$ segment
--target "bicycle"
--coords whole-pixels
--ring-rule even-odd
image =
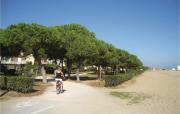
[[[61,80],[57,80],[56,85],[56,93],[59,94],[63,92],[62,83],[62,78]]]

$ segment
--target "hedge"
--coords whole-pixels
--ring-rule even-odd
[[[5,78],[2,76],[0,76],[0,89],[6,89],[5,82]]]
[[[8,90],[12,90],[23,93],[27,93],[32,92],[33,88],[33,79],[29,77],[21,76],[9,76],[11,77],[7,77],[7,88]],[[5,77],[3,76],[0,77],[0,82],[3,82],[0,84],[0,88],[2,89],[6,88],[5,85],[4,81]]]
[[[105,86],[117,86],[119,83],[119,76],[113,75],[111,76],[107,76],[103,79],[105,79]]]
[[[116,86],[126,81],[131,79],[135,76],[140,74],[144,72],[144,71],[137,70],[133,70],[128,72],[124,74],[121,74],[123,73],[116,75],[109,75],[104,78],[105,82],[105,86],[108,87]]]

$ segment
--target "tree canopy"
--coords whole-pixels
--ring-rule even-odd
[[[114,70],[120,68],[135,69],[139,68],[143,66],[143,64],[138,57],[125,51],[126,50],[119,49],[110,44],[98,39],[93,32],[90,31],[85,27],[79,24],[69,24],[50,27],[45,26],[34,23],[30,24],[24,23],[20,23],[18,24],[13,24],[5,29],[0,29],[0,41],[2,53],[1,56],[18,56],[22,51],[26,57],[26,55],[33,54],[36,62],[41,66],[41,60],[44,59],[61,60],[65,60],[67,67],[69,76],[70,76],[71,69],[73,63],[77,66],[77,72],[85,61],[90,65],[96,65],[99,69],[102,67],[110,67]]]

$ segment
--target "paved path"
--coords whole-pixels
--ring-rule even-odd
[[[89,86],[82,84],[70,82],[67,81],[64,83],[66,91],[63,94],[57,95],[55,91],[55,87],[50,87],[44,94],[40,96],[32,97],[14,98],[0,103],[1,107],[0,105],[1,110],[1,114],[113,114],[119,114],[120,110],[119,111],[119,106],[114,102],[112,102],[113,99],[107,95],[100,91]]]

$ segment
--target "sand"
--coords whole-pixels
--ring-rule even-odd
[[[180,72],[176,71],[148,71],[137,77],[136,78],[121,85],[116,89],[115,90],[115,91],[134,92],[142,94],[149,97],[145,100],[138,104],[134,104],[130,106],[129,106],[124,110],[128,110],[126,114],[132,114],[130,113],[137,114],[180,114],[179,109],[180,111]],[[108,90],[111,91],[112,91],[112,89]]]

